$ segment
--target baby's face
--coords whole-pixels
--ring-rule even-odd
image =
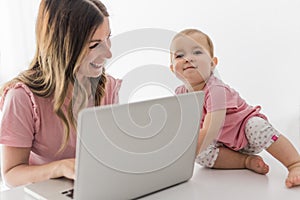
[[[172,63],[171,67],[175,73],[177,77],[183,81],[183,82],[188,83],[193,87],[201,84],[207,80],[211,74],[215,64],[212,63],[212,59],[208,51],[208,46],[207,41],[205,37],[199,33],[194,33],[190,35],[185,35],[179,36],[173,40],[171,47],[171,57]]]

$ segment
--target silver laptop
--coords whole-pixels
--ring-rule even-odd
[[[81,111],[78,120],[78,134],[76,154],[76,180],[72,189],[73,182],[65,179],[54,179],[26,186],[25,191],[39,199],[70,199],[70,195],[77,199],[113,199],[134,199],[189,180],[193,173],[195,154],[203,105],[204,93],[200,92],[186,94],[120,105],[113,105],[88,108]]]

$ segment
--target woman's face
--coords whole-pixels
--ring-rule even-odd
[[[103,22],[96,30],[94,34],[89,42],[88,48],[89,48],[86,55],[83,60],[78,71],[78,78],[90,77],[94,78],[98,77],[102,74],[103,70],[106,60],[107,59],[111,58],[112,55],[110,50],[111,46],[110,37],[111,31],[110,29],[108,17],[105,17]]]

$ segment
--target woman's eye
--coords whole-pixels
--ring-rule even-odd
[[[95,44],[89,47],[89,49],[92,49],[96,48],[99,44],[100,43],[95,43]]]

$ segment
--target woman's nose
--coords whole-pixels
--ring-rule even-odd
[[[111,50],[111,46],[109,42],[106,41],[105,44],[104,52],[104,56],[107,58],[111,58],[112,56]]]
[[[106,47],[105,53],[105,57],[109,59],[110,57],[111,59],[112,55],[110,48],[111,47],[107,48]]]

